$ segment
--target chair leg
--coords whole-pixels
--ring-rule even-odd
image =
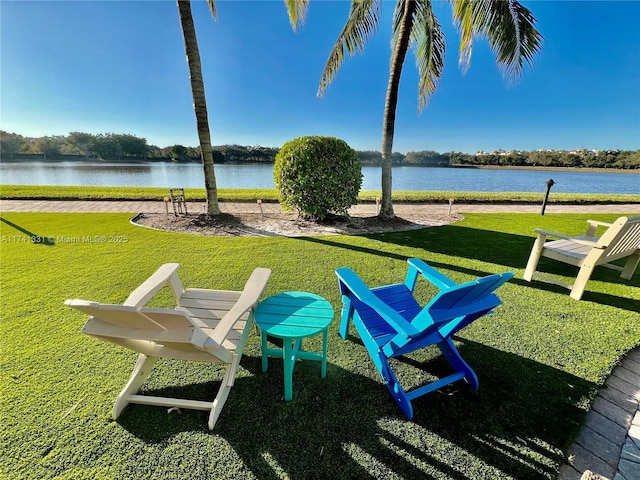
[[[354,313],[354,309],[352,305],[350,300],[345,296],[343,296],[343,303],[341,317],[341,321],[339,329],[339,333],[342,339],[346,340],[348,335],[349,323]]]
[[[231,388],[234,384],[235,376],[240,361],[241,355],[234,354],[232,362],[227,365],[227,369],[222,381],[218,392],[212,404],[212,408],[210,412],[208,423],[208,428],[212,431],[218,419],[222,409],[228,397]]]
[[[571,287],[570,297],[575,299],[580,300],[584,292],[586,285],[590,278],[595,266],[583,264],[579,271],[572,288]]]
[[[640,262],[640,251],[630,256],[626,262],[622,272],[620,276],[624,279],[631,279],[637,267]]]
[[[413,410],[411,402],[409,398],[399,382],[391,369],[387,358],[380,355],[378,355],[379,361],[381,368],[380,374],[381,374],[394,400],[409,420],[413,419]]]
[[[236,351],[232,356],[231,360],[227,365],[227,369],[222,381],[218,392],[212,404],[208,422],[208,429],[213,430],[223,407],[228,397],[231,388],[234,384],[235,378],[249,333],[251,329],[251,325],[247,324],[239,342],[239,346]],[[248,322],[254,322],[253,314],[251,312]],[[261,331],[261,336],[264,333],[265,344],[266,346],[266,333],[265,333]]]
[[[536,239],[532,248],[529,259],[527,263],[523,279],[527,281],[531,281],[535,272],[543,250],[545,242],[546,236],[538,235],[537,239]]]
[[[154,365],[159,358],[140,354],[133,371],[128,382],[117,398],[112,411],[112,419],[117,419],[124,409],[130,402],[129,397],[136,394],[141,386],[151,373]]]
[[[353,320],[356,330],[361,334],[361,338],[374,365],[378,371],[390,392],[392,397],[409,420],[413,418],[413,410],[410,399],[393,372],[388,362],[388,358],[384,354],[369,333],[356,312],[354,314],[355,318]]]
[[[442,353],[456,371],[464,374],[464,378],[467,382],[474,390],[478,390],[479,386],[479,382],[477,376],[473,370],[469,365],[462,357],[450,338],[448,338],[437,344]]]

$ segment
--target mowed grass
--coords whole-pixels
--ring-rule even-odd
[[[542,282],[526,283],[521,278],[537,227],[574,234],[583,233],[588,217],[610,222],[619,215],[525,214],[467,214],[465,220],[449,226],[379,235],[294,238],[222,238],[153,231],[129,224],[129,214],[74,214],[2,213],[0,222],[1,308],[0,475],[8,479],[78,479],[361,478],[520,479],[554,478],[599,386],[623,354],[640,343],[640,274],[625,282],[613,270],[597,269],[581,302],[573,301],[565,290]],[[283,402],[282,363],[271,359],[268,373],[261,373],[259,337],[250,337],[236,382],[214,431],[206,429],[207,413],[185,410],[179,414],[160,407],[130,406],[117,421],[109,419],[113,402],[132,370],[137,354],[81,334],[85,316],[63,305],[68,297],[118,304],[164,262],[180,262],[180,275],[186,287],[240,289],[254,267],[269,267],[273,272],[265,295],[300,289],[327,297],[337,314],[330,331],[328,375],[321,380],[318,362],[299,361],[294,372],[294,401]],[[350,266],[371,286],[403,281],[408,256],[421,258],[458,282],[497,272],[515,271],[516,277],[497,291],[504,305],[460,332],[455,343],[481,379],[479,392],[459,383],[444,394],[435,392],[414,401],[414,421],[408,421],[392,400],[354,330],[346,342],[338,336],[340,300],[334,268]],[[212,400],[224,372],[216,365],[163,360],[143,389],[144,393]],[[392,362],[399,377],[409,388],[448,371],[437,349],[430,348]],[[542,260],[541,269],[569,279],[576,269]],[[424,301],[434,292],[431,287],[420,283],[417,294]],[[168,305],[169,295],[162,295],[153,304]],[[309,348],[320,347],[320,338],[308,342]]]
[[[66,199],[111,200],[144,200],[161,201],[169,195],[169,189],[156,187],[114,187],[57,186],[17,185],[1,185],[0,190],[0,198],[9,199],[41,199],[62,200]],[[448,203],[451,198],[457,203],[491,202],[496,203],[541,203],[545,193],[517,192],[402,191],[393,191],[394,202],[427,202]],[[584,204],[595,203],[611,204],[622,203],[640,203],[640,196],[629,194],[594,194],[560,193],[552,192],[549,198],[549,203],[580,203]],[[259,199],[265,202],[278,202],[279,196],[277,189],[231,189],[219,188],[218,193],[219,202],[254,202]],[[206,201],[205,188],[185,188],[185,196],[188,201]],[[375,202],[381,195],[380,191],[363,190],[357,196],[360,202]]]

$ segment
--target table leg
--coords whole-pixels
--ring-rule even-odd
[[[292,400],[292,378],[294,362],[292,349],[293,345],[293,341],[290,339],[283,339],[283,347],[284,351],[283,353],[284,375],[284,400],[288,401]]]
[[[321,378],[325,378],[326,376],[327,364],[327,359],[328,337],[328,329],[325,329],[323,333],[323,346],[322,355]]]
[[[265,332],[261,331],[261,342],[262,364],[262,372],[266,372],[268,368],[268,362],[267,339],[267,335]]]

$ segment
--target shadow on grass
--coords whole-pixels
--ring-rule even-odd
[[[453,224],[416,230],[362,235],[358,237],[389,244],[412,248],[418,248],[430,252],[493,263],[516,269],[524,268],[534,241],[533,237],[468,227]],[[306,241],[390,258],[403,259],[407,257],[398,254],[376,249],[335,241],[325,237],[297,237],[298,240]],[[453,270],[457,266],[448,266]],[[459,268],[458,271],[467,271]]]
[[[524,269],[535,239],[527,236],[453,225],[447,225],[441,227],[391,233],[366,235],[362,237],[380,242],[412,248],[418,248],[429,252],[502,265],[509,269]],[[622,297],[610,294],[590,291],[588,285],[582,300],[638,312],[639,304],[637,299]],[[299,237],[300,240],[401,260],[408,258],[399,254],[318,237]],[[619,273],[600,266],[594,270],[590,280],[640,287],[640,275],[636,275],[630,280],[624,280],[619,277]],[[537,270],[547,273],[575,279],[578,271],[577,267],[550,260],[542,257]],[[520,277],[513,277],[509,282],[535,289],[569,294],[567,289],[538,280],[529,283]],[[425,259],[432,267],[451,270],[478,277],[496,273],[467,268],[457,265],[440,263]]]
[[[342,347],[353,351],[346,369],[330,362],[326,379],[321,379],[317,362],[298,362],[294,374],[294,396],[291,402],[283,402],[282,366],[275,360],[268,373],[261,373],[259,357],[243,357],[242,365],[252,376],[238,378],[211,437],[211,444],[228,443],[247,469],[258,478],[280,478],[284,475],[294,478],[443,478],[509,478],[527,479],[554,478],[563,460],[562,452],[572,441],[586,413],[577,406],[596,393],[596,385],[552,367],[471,341],[458,339],[460,352],[474,368],[480,379],[480,390],[476,392],[463,383],[454,384],[454,392],[446,394],[435,392],[414,400],[415,418],[408,421],[393,401],[361,345],[350,341]],[[180,432],[206,433],[207,414],[185,410],[179,417],[156,407],[131,406],[117,422],[144,442],[162,443]],[[412,380],[427,371],[442,375],[448,363],[432,352],[433,359],[400,358],[393,367],[401,378]],[[153,395],[176,395],[184,397],[211,398],[218,383],[208,382],[179,388],[144,392]],[[208,463],[215,463],[216,450],[197,453],[208,457]]]
[[[53,238],[41,236],[30,231],[4,218],[0,217],[0,222],[1,222],[7,225],[24,234],[29,238],[21,237],[16,237],[14,243],[27,243],[38,244],[42,245],[51,246],[55,245],[55,241]]]

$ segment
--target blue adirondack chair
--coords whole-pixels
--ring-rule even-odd
[[[336,269],[343,303],[340,328],[340,334],[343,339],[347,339],[350,320],[354,324],[375,365],[396,402],[410,420],[413,416],[411,400],[462,379],[477,391],[479,384],[476,374],[461,356],[452,341],[452,335],[501,304],[500,300],[494,292],[498,287],[513,277],[513,272],[492,275],[459,285],[421,260],[411,257],[404,283],[390,285],[370,289],[349,267]],[[388,360],[431,345],[437,345],[456,373],[409,391],[404,390],[391,369]],[[424,308],[414,298],[413,293],[419,274],[441,290]]]

